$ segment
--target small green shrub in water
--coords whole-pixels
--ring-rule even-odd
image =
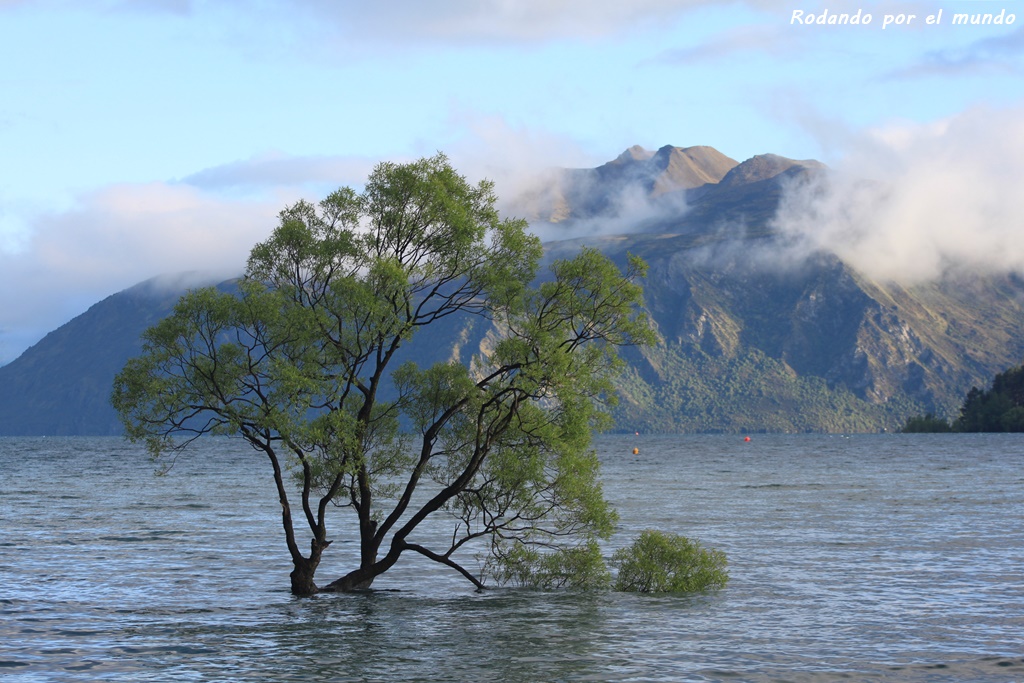
[[[695,592],[724,587],[728,581],[727,560],[723,552],[702,547],[698,541],[680,535],[651,530],[643,532],[631,546],[618,550],[614,555],[612,561],[619,571],[614,587],[619,591],[642,592]]]

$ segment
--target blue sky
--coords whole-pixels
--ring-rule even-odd
[[[250,246],[273,230],[276,212],[299,197],[316,199],[338,185],[358,185],[377,160],[406,160],[444,150],[469,178],[494,177],[500,193],[512,196],[539,168],[603,164],[631,145],[710,145],[739,161],[766,151],[905,181],[930,168],[935,185],[907,182],[907,205],[898,207],[901,227],[936,190],[961,202],[942,214],[999,216],[1000,231],[984,237],[997,252],[1019,234],[1024,208],[997,198],[977,206],[975,188],[952,193],[940,189],[981,178],[986,192],[1017,193],[1024,166],[1024,4],[1016,0],[851,1],[553,0],[291,0],[0,0],[0,363],[9,362],[40,337],[104,297],[154,275],[190,270],[238,273]],[[793,24],[793,11],[872,14],[873,23],[859,26]],[[964,12],[1014,15],[1010,25],[953,26],[952,14]],[[971,241],[952,227],[938,260]],[[909,25],[882,27],[886,15],[917,15]],[[842,241],[843,224],[830,221],[827,236]],[[841,203],[818,211],[850,213]],[[925,24],[942,9],[943,23]]]

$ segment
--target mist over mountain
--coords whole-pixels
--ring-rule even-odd
[[[686,191],[718,182],[739,163],[708,146],[682,148],[666,146],[654,152],[635,145],[613,160],[593,169],[559,169],[538,181],[534,188],[525,192],[512,203],[531,220],[535,228],[544,231],[543,224],[562,224],[563,229],[569,227],[597,232],[642,230],[649,219],[663,215],[678,214],[686,204]]]
[[[513,202],[546,242],[547,259],[572,254],[583,244],[594,245],[620,263],[632,252],[650,263],[644,302],[660,338],[654,347],[625,350],[629,366],[620,383],[622,402],[616,410],[618,428],[630,431],[876,431],[897,429],[909,415],[928,412],[951,416],[971,386],[984,386],[992,376],[1024,359],[1024,280],[1011,272],[948,271],[942,277],[903,283],[869,273],[860,261],[852,261],[822,242],[804,239],[814,222],[803,213],[800,236],[790,228],[799,208],[820,200],[831,176],[822,163],[764,153],[739,163],[710,147],[663,147],[655,151],[633,146],[601,167],[538,173],[538,182]],[[120,431],[108,398],[113,378],[127,358],[139,352],[139,333],[169,312],[174,302],[193,282],[168,283],[153,280],[113,295],[52,333],[0,371],[0,434],[108,434]],[[487,348],[491,332],[477,320],[463,319],[423,331],[404,352],[424,363],[444,358],[467,358]]]
[[[653,152],[634,145],[613,160],[594,169],[564,169],[550,173],[517,199],[518,213],[529,218],[533,229],[548,240],[593,236],[647,232],[683,233],[747,229],[762,232],[774,216],[784,187],[825,168],[818,161],[798,161],[771,154],[759,155],[740,163],[710,147],[700,146],[684,148],[665,146]]]

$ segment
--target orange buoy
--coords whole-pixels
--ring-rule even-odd
[[[633,454],[636,455],[639,453],[639,449],[635,447],[633,450]]]

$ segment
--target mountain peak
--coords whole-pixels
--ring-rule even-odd
[[[659,149],[651,159],[651,163],[655,165],[660,172],[652,191],[654,195],[681,189],[692,189],[703,185],[718,183],[732,169],[739,163],[710,146],[695,146],[683,148],[668,145]]]
[[[649,160],[655,154],[639,145],[633,145],[620,154],[612,163],[625,163]]]
[[[611,160],[595,168],[565,169],[543,184],[522,195],[518,200],[520,211],[533,219],[552,223],[624,216],[623,207],[652,202],[647,208],[678,225],[681,218],[670,214],[686,204],[698,220],[720,220],[722,207],[717,201],[736,188],[772,178],[791,169],[795,172],[823,166],[818,162],[794,160],[772,154],[759,155],[740,163],[712,147],[701,145],[686,147],[664,145],[653,152],[640,145],[633,145]],[[747,216],[767,216],[774,211],[778,198],[777,191],[745,198],[746,206],[740,207],[732,198],[727,203],[743,209],[741,213]]]
[[[815,160],[796,160],[769,153],[769,154],[756,155],[732,168],[721,180],[722,187],[731,187],[765,180],[775,177],[796,167],[808,169],[815,169],[824,168],[824,164]]]

